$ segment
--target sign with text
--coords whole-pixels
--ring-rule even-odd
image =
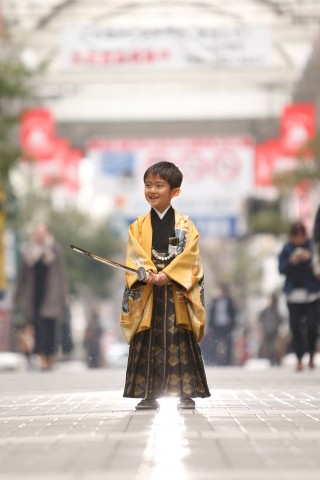
[[[265,66],[268,62],[270,43],[270,30],[263,26],[242,26],[211,28],[112,28],[91,26],[83,27],[69,27],[64,33],[62,46],[65,66],[72,69],[87,68],[99,68],[133,66],[146,66],[170,68],[181,67],[208,66],[233,67],[244,66]]]
[[[149,207],[144,197],[143,176],[146,169],[151,165],[162,160],[170,161],[174,163],[182,170],[184,177],[180,196],[174,199],[174,205],[180,211],[198,219],[203,226],[211,223],[212,227],[207,229],[208,233],[218,230],[219,218],[224,226],[224,231],[236,231],[236,219],[241,213],[243,200],[253,192],[254,143],[250,138],[244,137],[234,138],[167,138],[145,139],[96,139],[91,141],[88,147],[94,170],[94,183],[96,192],[104,192],[114,199],[115,204],[119,204],[119,197],[123,214],[128,218],[133,218],[146,212]]]

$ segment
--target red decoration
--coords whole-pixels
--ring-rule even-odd
[[[37,160],[42,160],[49,159],[52,155],[54,150],[55,134],[55,127],[53,118],[51,112],[45,109],[31,109],[25,111],[22,115],[21,119],[20,140],[21,147],[25,155],[30,158]]]
[[[316,107],[312,104],[295,104],[286,106],[283,112],[281,120],[281,140],[283,152],[289,155],[296,155],[300,150],[309,140],[315,136],[316,132]]]
[[[79,167],[80,161],[83,156],[81,150],[75,149],[69,149],[64,159],[64,163],[62,167],[63,174],[62,177],[62,181],[67,188],[72,192],[76,193],[80,189],[79,174]]]
[[[63,138],[59,138],[54,140],[53,145],[53,149],[51,153],[51,157],[45,162],[41,162],[39,166],[39,171],[42,178],[42,182],[44,186],[51,186],[56,185],[61,183],[63,175],[64,164],[65,164],[69,149],[70,149],[68,140]]]
[[[255,164],[255,182],[256,186],[267,186],[271,185],[274,173],[282,155],[281,146],[280,142],[277,140],[270,140],[262,144],[257,145],[256,149]]]

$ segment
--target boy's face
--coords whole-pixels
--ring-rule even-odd
[[[147,202],[154,208],[160,212],[163,212],[170,204],[172,198],[178,196],[180,192],[180,188],[175,188],[171,189],[170,184],[165,180],[158,175],[148,175],[145,180],[145,186],[144,191]]]

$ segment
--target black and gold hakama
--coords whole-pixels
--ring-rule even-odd
[[[150,329],[139,332],[134,336],[130,345],[128,363],[124,393],[124,397],[138,398],[183,397],[206,397],[210,396],[200,349],[193,332],[177,326],[175,320],[175,313],[172,284],[162,286],[154,286],[153,310]],[[164,267],[163,260],[161,265],[154,255],[152,259],[159,271]]]

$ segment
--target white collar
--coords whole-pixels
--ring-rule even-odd
[[[157,214],[161,220],[162,220],[165,215],[170,208],[171,207],[171,203],[163,212],[159,212],[157,209],[153,208],[154,210]]]

